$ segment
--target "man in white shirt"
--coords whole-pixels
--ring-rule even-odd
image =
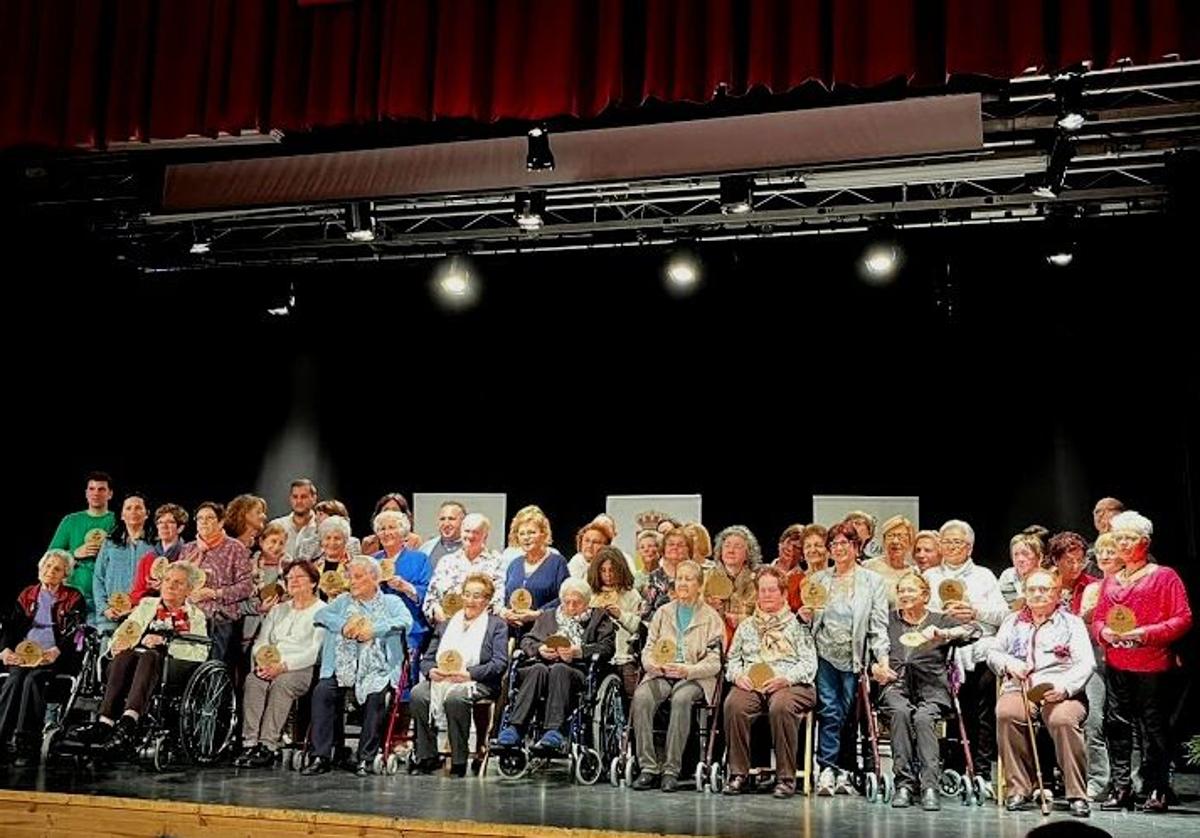
[[[320,552],[320,540],[318,536],[314,510],[318,497],[317,489],[312,481],[306,478],[296,478],[290,485],[289,503],[293,513],[273,520],[283,527],[287,535],[285,552],[293,560],[313,560]]]

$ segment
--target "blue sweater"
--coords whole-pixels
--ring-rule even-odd
[[[111,594],[118,592],[129,593],[132,589],[137,565],[144,555],[155,552],[154,544],[138,539],[127,545],[120,545],[111,540],[106,540],[97,556],[92,583],[93,598],[95,603],[95,611],[91,616],[92,624],[103,632],[113,631],[117,624],[103,616],[103,612],[108,606],[108,599]]]
[[[428,556],[419,551],[406,548],[396,556],[395,567],[395,574],[414,586],[416,593],[416,601],[410,600],[408,596],[384,583],[380,586],[382,591],[396,596],[404,603],[411,615],[411,625],[408,630],[408,643],[410,648],[415,650],[420,648],[428,629],[428,623],[421,609],[432,574],[432,570]],[[383,550],[372,555],[377,561],[383,559],[386,554]]]
[[[506,575],[505,600],[506,608],[513,592],[519,588],[525,588],[532,594],[532,610],[546,610],[556,608],[559,603],[559,590],[561,585],[569,576],[567,562],[560,554],[549,553],[537,567],[531,575],[526,576],[524,556],[519,556],[510,563]]]

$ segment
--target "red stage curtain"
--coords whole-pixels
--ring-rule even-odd
[[[0,0],[0,147],[26,143],[67,146],[256,129],[296,130],[397,119],[533,120],[563,115],[593,117],[611,105],[635,106],[646,100],[707,102],[722,88],[735,95],[759,87],[780,93],[809,82],[869,86],[898,78],[937,85],[953,74],[1017,75],[1029,67],[1052,69],[1091,59],[1098,68],[1127,57],[1144,64],[1174,54],[1193,59],[1200,55],[1200,4],[1191,0],[545,0]]]

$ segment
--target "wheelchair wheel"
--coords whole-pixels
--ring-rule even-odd
[[[514,749],[501,752],[498,756],[497,762],[501,776],[510,779],[518,779],[526,773],[529,767],[529,757],[523,749]]]
[[[625,732],[626,724],[622,697],[623,691],[620,679],[616,674],[610,673],[601,682],[596,694],[596,704],[593,715],[590,746],[596,750],[601,761],[605,764],[622,752],[622,738]]]
[[[179,737],[187,756],[197,764],[210,764],[221,758],[228,748],[236,732],[237,706],[237,695],[228,667],[222,661],[205,661],[193,672],[186,685],[181,703],[178,727]]]
[[[884,774],[882,788],[882,802],[886,804],[890,804],[895,792],[895,784],[892,775],[888,774]]]
[[[960,794],[963,782],[963,777],[957,772],[951,769],[944,769],[941,773],[938,784],[939,791],[943,796],[950,797],[958,796]]]
[[[868,802],[875,802],[879,796],[879,783],[875,773],[868,773],[865,775],[864,794]]]
[[[393,753],[387,757],[384,768],[386,773],[390,776],[395,776],[399,771],[401,764],[401,760],[399,754]]]
[[[614,787],[620,787],[623,776],[623,774],[620,756],[614,756],[611,760],[609,766],[609,783]]]
[[[576,780],[583,785],[594,785],[603,774],[603,763],[599,754],[595,749],[587,747],[580,747],[574,759],[574,772]]]
[[[63,729],[58,725],[50,725],[44,730],[42,740],[40,752],[41,760],[41,765],[47,765],[56,755],[54,751],[63,738]]]
[[[636,765],[636,760],[631,754],[624,759],[624,783],[627,788],[631,787],[635,779]]]
[[[385,760],[382,754],[376,754],[371,763],[371,770],[373,774],[380,775],[384,773],[386,766]]]
[[[150,757],[153,765],[156,771],[161,773],[167,770],[170,764],[170,748],[166,735],[157,735],[150,747]]]
[[[703,762],[699,762],[695,768],[694,775],[695,791],[702,792],[706,790],[705,788],[707,776],[707,767]]]

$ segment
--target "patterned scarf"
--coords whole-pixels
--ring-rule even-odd
[[[760,639],[760,659],[768,663],[780,660],[791,660],[798,657],[798,651],[787,633],[790,623],[797,619],[786,607],[771,615],[757,609],[752,618]]]
[[[592,609],[587,607],[578,617],[572,617],[567,614],[564,606],[560,605],[556,610],[555,614],[559,632],[570,640],[572,647],[582,647],[584,640],[584,631],[591,617]]]

